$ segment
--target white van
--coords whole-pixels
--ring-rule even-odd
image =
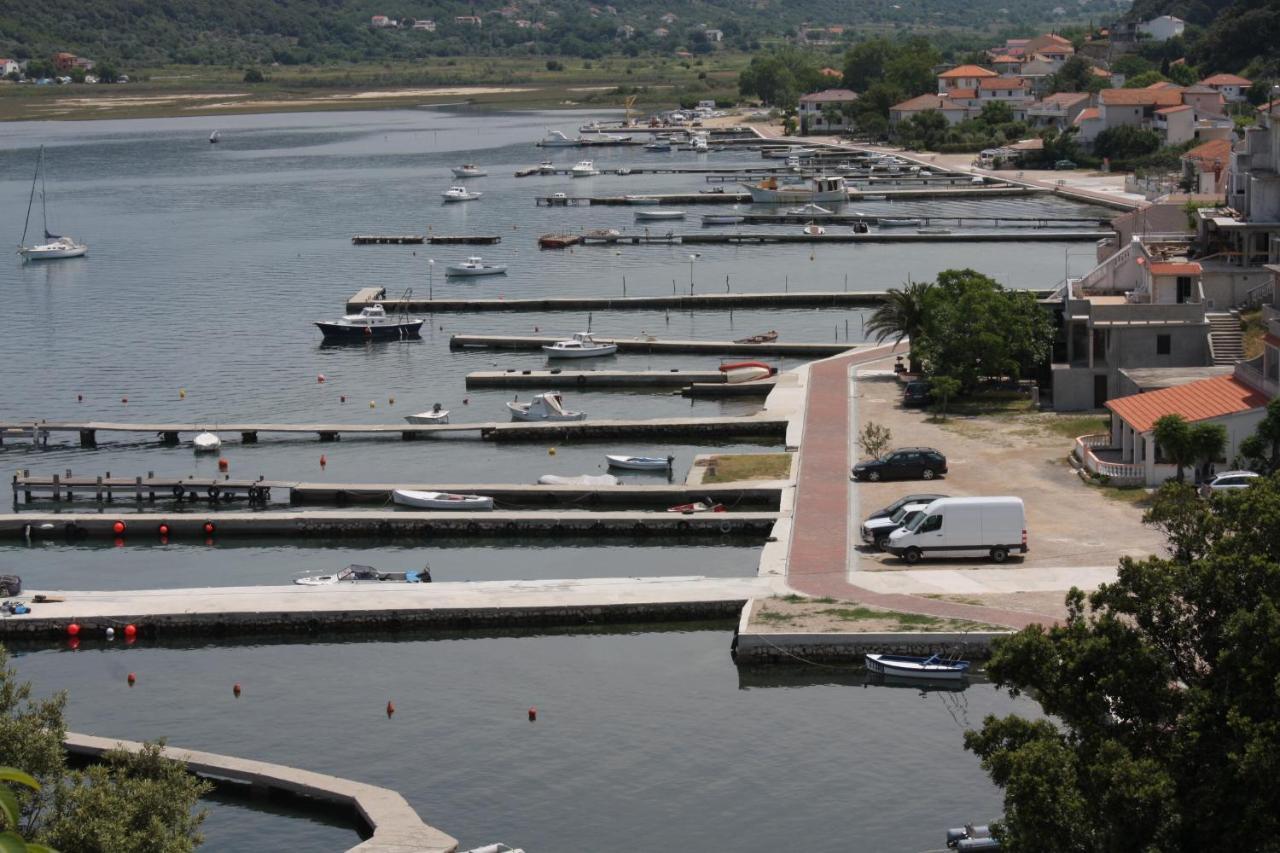
[[[972,557],[989,556],[994,562],[1003,563],[1011,553],[1027,554],[1028,549],[1024,506],[1020,497],[964,497],[936,499],[906,526],[890,534],[885,550],[913,565],[924,557]]]

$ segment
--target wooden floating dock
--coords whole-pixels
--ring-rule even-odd
[[[428,244],[456,244],[489,245],[500,243],[502,239],[500,235],[427,235]]]
[[[923,223],[921,227],[935,227],[944,225],[957,227],[1018,228],[1082,227],[1105,228],[1109,223],[1109,218],[1086,217],[951,216],[913,215],[905,218],[919,219]],[[895,218],[854,213],[798,214],[781,213],[765,214],[744,212],[738,214],[746,225],[802,224],[813,223],[851,226],[860,223],[875,225],[883,218]]]
[[[724,438],[728,436],[778,438],[785,436],[787,421],[749,416],[709,418],[670,418],[639,420],[593,420],[548,423],[490,422],[429,425],[397,424],[307,424],[225,423],[218,426],[218,433],[240,433],[244,443],[256,443],[260,433],[275,433],[293,436],[313,434],[323,441],[337,441],[343,436],[374,437],[398,437],[408,440],[436,435],[458,435],[477,434],[479,438],[490,441],[585,440],[642,437]],[[165,445],[177,444],[182,433],[199,433],[209,429],[205,424],[40,421],[25,425],[33,429],[33,441],[44,442],[54,433],[78,433],[82,447],[96,447],[98,432],[158,434]],[[23,424],[0,423],[0,429],[17,427]]]
[[[839,354],[858,347],[856,344],[844,343],[775,342],[754,344],[742,344],[731,341],[682,340],[647,338],[613,338],[595,335],[597,341],[617,344],[620,352],[667,353],[692,353],[712,355],[787,356],[818,358]],[[480,348],[485,349],[536,350],[559,339],[553,337],[455,334],[450,339],[450,349]],[[561,387],[569,387],[569,382],[561,382]]]
[[[734,508],[746,505],[778,510],[781,484],[702,484],[698,485],[626,483],[611,486],[520,484],[327,483],[259,479],[247,480],[142,476],[132,477],[81,477],[54,475],[31,475],[26,472],[13,476],[14,505],[22,498],[29,504],[39,501],[114,503],[117,499],[123,502],[185,501],[194,507],[242,499],[254,488],[269,501],[272,494],[292,504],[325,504],[342,506],[353,503],[389,503],[393,489],[474,494],[492,497],[501,503],[530,507],[570,505],[580,509],[594,509],[600,506],[666,507],[708,498]]]
[[[354,235],[350,241],[355,245],[390,245],[423,244],[426,236],[420,235]]]
[[[464,535],[485,536],[626,536],[631,537],[689,535],[768,535],[779,515],[775,512],[728,512],[684,514],[661,511],[621,511],[549,510],[476,512],[369,510],[307,510],[299,511],[230,511],[207,514],[192,512],[154,512],[106,513],[102,512],[20,513],[0,515],[0,539],[21,539],[80,542],[89,540],[153,542],[162,535],[174,542],[222,537],[282,536],[296,537]]]
[[[726,244],[845,244],[868,243],[966,243],[1068,241],[1097,241],[1113,235],[1112,231],[1070,229],[1062,230],[1029,230],[994,232],[923,233],[908,229],[861,233],[849,232],[812,235],[801,232],[729,232],[713,230],[685,233],[642,234],[628,233],[605,236],[582,235],[579,243],[584,246],[601,245],[703,245]]]

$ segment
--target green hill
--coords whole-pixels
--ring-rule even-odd
[[[1118,0],[863,0],[626,0],[587,2],[580,0],[504,0],[482,5],[456,0],[59,0],[55,2],[0,5],[0,56],[45,59],[58,49],[131,67],[173,64],[248,65],[404,60],[443,55],[565,55],[590,58],[613,54],[669,53],[681,47],[696,53],[725,48],[750,50],[765,41],[794,36],[804,27],[844,27],[844,32],[813,33],[813,39],[841,42],[856,30],[894,31],[960,29],[986,33],[1026,33],[1040,27],[1099,19],[1116,14]],[[372,15],[385,15],[398,21],[435,20],[436,33],[406,28],[374,29],[370,25]],[[713,46],[701,33],[704,26],[723,31],[724,40]],[[480,15],[482,26],[454,23],[461,15]]]
[[[1207,72],[1223,71],[1243,74],[1253,79],[1274,79],[1280,75],[1280,3],[1275,0],[1136,0],[1127,18],[1135,20],[1147,20],[1162,15],[1174,15],[1183,19],[1190,25],[1181,45],[1189,58]]]

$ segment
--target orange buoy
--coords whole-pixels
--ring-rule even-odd
[[[327,380],[323,373],[318,374],[316,379],[317,383],[323,383]]]
[[[136,682],[137,678],[135,673],[131,672],[127,675],[127,681],[130,687],[134,686]]]
[[[236,682],[233,686],[233,694],[236,698],[240,697],[242,690],[240,683]]]
[[[126,638],[131,639],[136,637],[137,633],[137,627],[131,623],[124,626],[123,632]]]
[[[207,535],[212,535],[216,530],[215,524],[211,521],[207,521],[203,524],[202,531]]]
[[[117,535],[122,534],[126,531],[126,524],[122,521],[117,520],[113,523],[112,527],[112,531]]]
[[[322,454],[319,461],[320,466],[322,469],[326,467],[327,463],[326,455]]]
[[[78,635],[80,631],[80,627],[78,623],[72,622],[67,627],[67,634],[72,637],[74,637]]]
[[[218,469],[223,472],[228,471],[229,467],[229,461],[225,458],[220,457],[218,461]]]
[[[528,717],[529,721],[536,721],[537,717],[537,711],[536,707],[530,707],[528,710]]]
[[[388,718],[391,718],[395,712],[395,706],[393,702],[389,700],[386,706],[386,713]]]

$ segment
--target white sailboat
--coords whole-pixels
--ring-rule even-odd
[[[48,231],[47,216],[47,197],[44,173],[44,150],[42,145],[39,152],[29,200],[26,220],[18,251],[25,260],[47,260],[79,257],[87,254],[88,246],[77,242],[72,237],[54,234]],[[30,217],[38,182],[42,205],[42,220],[45,243],[27,245],[27,238]]]

